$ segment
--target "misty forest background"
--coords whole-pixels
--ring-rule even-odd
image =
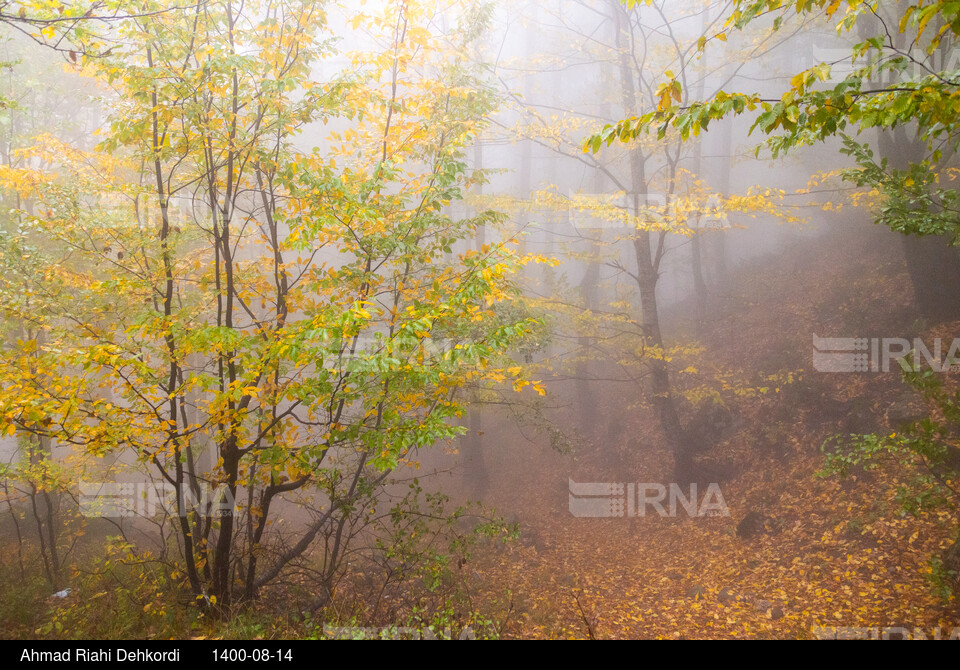
[[[815,637],[859,627],[951,632],[960,624],[960,525],[957,518],[960,402],[950,343],[960,334],[960,270],[956,147],[960,134],[960,3],[838,0],[493,0],[253,0],[42,2],[0,2],[0,538],[0,636],[10,638],[311,638],[378,634],[492,638]],[[656,483],[695,495],[691,512],[578,516],[577,483]],[[940,367],[911,352],[886,371],[829,372],[814,363],[818,337],[942,342]],[[696,513],[710,485],[718,486],[727,514]],[[105,509],[119,495],[133,506],[122,516]]]

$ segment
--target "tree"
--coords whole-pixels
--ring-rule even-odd
[[[908,164],[916,166],[929,176],[934,166],[952,157],[957,145],[955,98],[957,94],[956,63],[950,60],[958,36],[955,7],[949,2],[887,4],[879,2],[813,0],[790,4],[779,0],[739,0],[733,4],[725,25],[727,30],[742,30],[750,24],[769,21],[774,31],[822,11],[841,35],[858,31],[847,65],[848,73],[841,77],[832,74],[845,59],[820,63],[793,76],[789,87],[779,98],[761,94],[721,91],[708,98],[682,103],[684,88],[678,77],[669,78],[657,87],[661,97],[657,106],[607,127],[587,140],[587,148],[595,152],[603,143],[628,142],[654,129],[661,138],[672,127],[686,140],[720,119],[745,115],[752,117],[751,131],[759,129],[774,157],[801,146],[812,145],[849,132],[878,131],[881,150],[891,167],[900,171],[900,182],[909,188],[918,184],[903,177]],[[960,262],[955,251],[943,248],[955,236],[956,226],[912,216],[892,218],[889,212],[877,221],[915,238],[928,238],[922,242],[905,241],[906,255],[920,309],[932,320],[956,313],[959,295],[953,282],[942,282],[944,276],[960,279]],[[920,181],[934,211],[949,213],[944,189],[935,189],[931,178]],[[701,52],[713,40],[727,41],[726,31],[700,37]],[[862,150],[855,155],[868,161]]]
[[[155,16],[203,6],[207,0],[186,1],[177,3],[172,6],[152,3],[128,2],[124,0],[94,0],[90,2],[73,2],[69,1],[37,2],[28,0],[24,2],[0,2],[0,23],[25,36],[38,44],[65,55],[71,62],[76,63],[83,57],[96,57],[109,55],[115,42],[114,26],[133,19]]]
[[[952,179],[960,136],[957,109],[960,92],[960,72],[951,56],[960,36],[960,3],[946,1],[886,3],[855,0],[735,0],[725,24],[728,29],[741,30],[751,23],[765,21],[776,32],[795,19],[822,12],[841,35],[857,30],[857,43],[850,48],[850,72],[842,77],[832,75],[840,61],[819,63],[793,76],[780,98],[754,93],[720,92],[709,98],[680,104],[682,85],[675,77],[660,84],[661,97],[657,106],[606,128],[589,139],[584,149],[595,152],[605,143],[630,142],[654,129],[660,138],[673,128],[685,139],[698,134],[719,119],[744,115],[752,117],[751,131],[759,130],[773,156],[840,135],[846,152],[858,166],[844,171],[844,179],[879,190],[883,200],[875,221],[907,236],[932,242],[928,245],[907,244],[907,257],[919,308],[931,318],[955,317],[960,309],[960,266],[954,246],[960,239],[960,216],[955,187],[943,183]],[[909,512],[929,503],[956,505],[955,477],[960,470],[956,441],[958,395],[930,371],[906,373],[905,380],[924,395],[932,410],[929,417],[907,423],[890,436],[853,436],[830,448],[827,471],[843,474],[852,464],[874,466],[890,457],[926,472],[914,481],[915,489],[904,497]],[[956,580],[959,538],[939,565]],[[881,160],[877,161],[869,143],[853,137],[876,129]],[[700,37],[701,51],[712,39],[727,40],[725,31]]]
[[[125,454],[175,497],[164,512],[175,527],[173,557],[164,556],[170,579],[181,582],[204,609],[222,612],[236,602],[250,601],[317,545],[321,602],[328,601],[355,526],[373,509],[390,472],[414,458],[417,450],[464,431],[452,422],[463,410],[459,390],[468,382],[493,378],[528,385],[506,354],[533,325],[524,318],[502,320],[493,307],[515,296],[512,276],[523,263],[506,239],[452,257],[451,246],[501,218],[493,211],[454,221],[442,212],[483,174],[468,172],[463,154],[494,103],[486,82],[461,56],[486,19],[482,6],[457,3],[458,31],[449,37],[431,30],[429,7],[413,1],[388,2],[352,17],[352,26],[370,48],[350,54],[354,67],[328,82],[314,80],[313,69],[334,47],[322,8],[312,1],[270,0],[239,5],[227,0],[168,11],[143,11],[116,24],[118,42],[110,55],[90,60],[89,67],[115,90],[106,137],[93,153],[58,145],[62,157],[46,172],[27,167],[5,171],[5,184],[37,202],[34,212],[3,236],[3,260],[22,272],[4,274],[2,305],[7,323],[32,322],[43,337],[11,343],[0,367],[0,412],[10,433],[37,436],[92,455]],[[295,502],[308,517],[299,528],[271,529],[282,501]],[[304,152],[297,142],[311,123],[337,127],[321,147]],[[43,250],[24,258],[26,246]]]
[[[543,187],[531,196],[529,188],[521,188],[522,207],[563,213],[576,222],[568,257],[586,263],[577,294],[542,300],[544,305],[564,316],[555,321],[576,327],[577,349],[566,356],[578,368],[567,372],[577,379],[577,406],[585,432],[598,423],[589,378],[593,376],[640,386],[675,462],[675,481],[687,483],[701,476],[694,458],[703,441],[685,426],[686,403],[676,383],[680,369],[693,369],[685,355],[697,347],[672,345],[664,336],[662,324],[662,279],[670,260],[691,249],[689,271],[694,276],[695,298],[702,307],[694,322],[698,332],[704,329],[707,300],[698,243],[708,230],[707,221],[719,221],[734,213],[763,214],[792,219],[779,191],[763,190],[746,194],[719,193],[711,190],[700,173],[695,151],[674,132],[655,142],[645,138],[585,155],[581,150],[582,135],[612,120],[611,110],[654,104],[660,99],[651,73],[676,70],[699,89],[737,76],[741,67],[691,70],[697,39],[685,36],[686,24],[710,25],[714,2],[704,2],[688,7],[657,1],[627,8],[615,0],[585,1],[562,5],[558,13],[536,7],[535,20],[555,22],[553,41],[537,59],[525,53],[521,63],[504,68],[525,73],[522,83],[505,83],[509,105],[517,114],[517,128],[507,127],[513,136],[524,141],[524,153],[535,145],[568,162],[566,181]],[[575,79],[554,72],[577,72],[591,93],[586,97],[580,88],[564,89],[564,79]],[[543,90],[534,90],[529,79],[542,67]],[[754,55],[765,53],[777,43],[761,41],[751,50]],[[601,271],[613,276],[614,288],[600,286]],[[609,373],[596,372],[597,359],[611,366]],[[572,49],[569,55],[554,61],[557,49]],[[582,191],[584,181],[592,185],[593,194]],[[557,295],[562,287],[553,286],[550,293]],[[610,445],[614,440],[591,436]]]
[[[79,145],[93,145],[88,134],[96,128],[97,116],[90,84],[64,71],[59,65],[36,58],[38,49],[20,35],[4,39],[3,50],[4,81],[1,94],[5,103],[0,110],[0,171],[5,180],[32,164],[37,167],[49,168],[44,152],[35,150],[42,145],[49,146],[55,135],[68,138]],[[7,463],[1,465],[5,500],[18,540],[18,563],[22,577],[30,560],[29,546],[34,538],[45,578],[53,588],[59,589],[77,536],[83,527],[74,516],[70,497],[82,472],[82,463],[57,461],[52,458],[50,439],[24,435],[15,441],[15,449]],[[7,188],[2,192],[4,231],[22,223],[22,212],[34,212],[34,203],[21,197],[16,188]],[[13,255],[4,255],[4,275],[24,278],[36,270],[27,267],[34,253],[43,253],[28,245]],[[34,341],[43,336],[30,321],[22,321],[0,331],[3,339]],[[29,520],[21,529],[21,516]]]

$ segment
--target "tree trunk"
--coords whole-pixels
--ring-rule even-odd
[[[703,252],[701,238],[701,231],[702,215],[697,215],[697,228],[691,239],[691,267],[693,278],[695,302],[695,330],[698,335],[702,335],[705,327],[708,296],[706,283],[704,279],[703,268]],[[696,140],[695,149],[693,175],[694,179],[703,179],[703,147],[704,137],[702,136]],[[706,72],[705,61],[701,59],[697,72],[699,79],[696,88],[696,99],[703,100],[705,95],[705,88]],[[709,6],[703,11],[701,34],[706,34],[709,26]]]
[[[659,233],[658,252],[654,255],[650,230],[638,229],[634,241],[638,270],[637,280],[640,293],[642,325],[646,345],[650,348],[647,363],[650,373],[653,402],[667,444],[674,456],[674,482],[682,486],[693,481],[693,462],[692,453],[684,438],[674,400],[667,364],[663,357],[664,345],[660,326],[656,291],[664,233]],[[624,109],[639,109],[633,71],[626,50],[624,32],[629,24],[624,10],[616,0],[611,0],[616,22],[616,42],[620,57],[620,74]],[[641,202],[648,190],[645,172],[645,158],[640,147],[634,147],[630,154],[630,172],[634,214],[639,217],[645,204]]]

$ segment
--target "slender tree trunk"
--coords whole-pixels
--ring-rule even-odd
[[[707,299],[708,301],[707,288],[703,272],[703,254],[700,232],[695,232],[691,239],[691,262],[694,286],[695,304],[695,328],[698,335],[703,333],[706,323]]]
[[[593,339],[589,335],[581,333],[578,337],[578,348],[580,352],[580,360],[577,365],[577,378],[575,384],[577,403],[578,422],[582,433],[589,441],[593,441],[596,437],[594,429],[597,421],[597,404],[590,380],[591,371],[590,358],[587,352],[592,345]],[[596,296],[600,270],[599,264],[595,262],[589,262],[579,288],[583,306],[585,310],[592,310],[596,308]]]
[[[727,252],[727,241],[728,229],[719,229],[715,234],[710,236],[714,241],[712,255],[714,260],[715,274],[714,286],[716,293],[723,295],[728,283]],[[731,173],[733,161],[733,124],[728,122],[727,132],[720,132],[722,140],[720,171],[717,177],[717,187],[720,194],[724,197],[728,197],[730,193]]]
[[[639,229],[633,242],[638,266],[638,286],[640,291],[642,324],[646,344],[650,349],[647,364],[650,376],[653,401],[666,441],[674,456],[676,483],[681,485],[693,481],[693,462],[692,453],[684,438],[674,400],[667,364],[663,357],[664,344],[660,326],[657,298],[657,285],[665,233],[659,233],[656,253],[653,248],[650,230]],[[616,19],[616,43],[620,56],[620,75],[624,109],[635,110],[639,107],[633,71],[626,50],[624,32],[629,29],[626,13],[616,0],[610,0]],[[630,152],[630,172],[634,214],[639,218],[646,204],[640,201],[646,197],[648,186],[645,171],[645,158],[638,146]]]
[[[482,416],[479,408],[475,407],[468,410],[468,432],[466,440],[466,472],[469,485],[475,496],[480,497],[485,494],[489,483],[489,479],[484,456],[482,433]]]
[[[468,409],[468,432],[465,442],[465,471],[470,489],[477,498],[481,498],[486,492],[489,482],[488,472],[486,467],[483,450],[481,407],[475,404]],[[483,148],[479,138],[474,145],[474,169],[483,170]],[[477,251],[481,250],[486,241],[485,229],[481,226],[476,230],[475,243]],[[474,191],[479,195],[483,194],[483,186],[479,183]]]
[[[702,215],[698,215],[696,229],[691,238],[691,267],[693,278],[695,302],[695,329],[698,335],[702,334],[705,327],[708,296],[707,288],[703,272],[703,256],[701,231]],[[693,171],[695,179],[703,179],[703,149],[704,135],[697,139],[695,146],[694,165]],[[705,62],[702,58],[696,72],[699,78],[696,88],[696,100],[703,100],[705,95],[705,87],[706,73]],[[702,19],[701,34],[706,34],[709,24],[709,8],[705,8]]]
[[[23,553],[23,536],[21,530],[17,511],[14,507],[10,493],[7,479],[3,479],[4,492],[9,511],[14,528],[17,542],[17,556],[20,579],[25,580],[26,576]]]

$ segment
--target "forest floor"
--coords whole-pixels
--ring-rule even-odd
[[[812,337],[942,337],[947,342],[960,331],[960,321],[930,328],[914,320],[905,265],[881,230],[866,237],[859,231],[799,243],[792,263],[762,261],[744,269],[716,307],[724,317],[713,320],[704,339],[701,373],[712,371],[718,379],[740,379],[746,388],[768,387],[765,393],[728,394],[727,405],[738,417],[737,430],[700,458],[727,475],[718,482],[731,516],[576,518],[568,509],[568,482],[669,482],[670,457],[658,441],[656,423],[648,409],[627,413],[628,428],[616,443],[560,457],[535,449],[499,451],[489,499],[521,522],[521,541],[482,555],[467,569],[475,603],[501,622],[503,636],[555,638],[804,638],[897,635],[891,628],[907,628],[909,636],[960,635],[960,608],[955,598],[944,602],[932,588],[930,559],[946,549],[958,524],[956,512],[943,509],[905,516],[896,501],[898,490],[913,474],[895,465],[842,478],[817,476],[825,464],[820,445],[833,434],[895,431],[888,414],[909,390],[897,373],[824,374],[812,370]],[[599,400],[601,406],[624,407],[616,392]],[[737,527],[750,514],[753,528]],[[685,337],[679,326],[671,336]]]

